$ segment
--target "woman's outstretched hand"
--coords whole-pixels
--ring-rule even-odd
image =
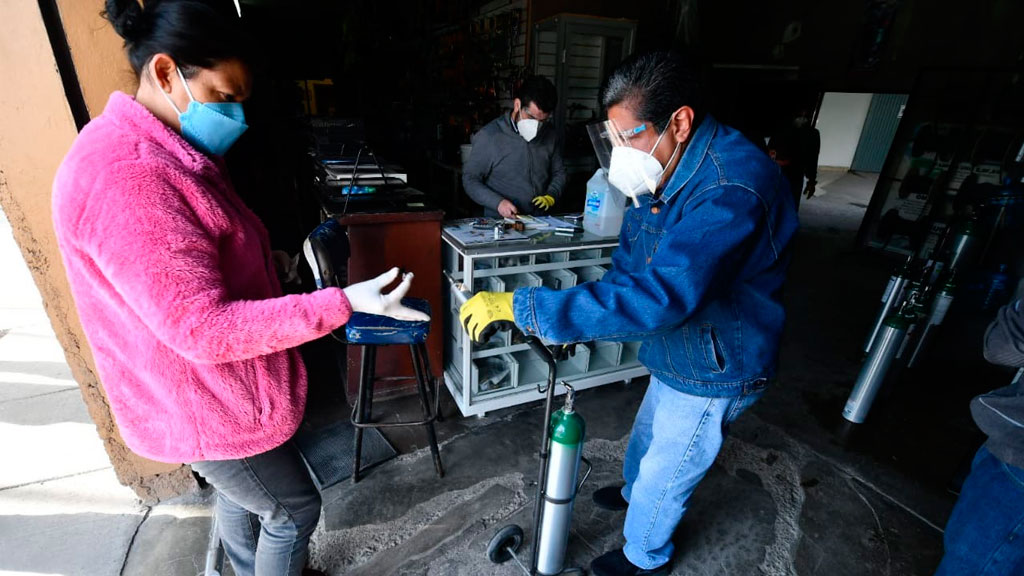
[[[403,275],[401,283],[389,293],[384,294],[382,290],[395,281],[400,273],[397,267],[373,279],[348,286],[343,289],[350,302],[353,311],[391,317],[399,320],[414,321],[429,321],[430,317],[422,312],[411,309],[402,305],[401,301],[410,289],[414,274],[408,273]]]

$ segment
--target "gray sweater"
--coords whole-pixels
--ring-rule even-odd
[[[535,138],[529,143],[522,138],[514,127],[508,114],[502,114],[475,134],[472,139],[472,147],[468,160],[463,169],[463,184],[469,197],[485,208],[485,215],[491,217],[497,216],[497,208],[502,199],[507,199],[514,203],[521,214],[544,213],[532,204],[532,200],[537,196],[550,195],[558,201],[566,181],[565,170],[554,127],[547,125],[543,126]]]
[[[989,437],[986,447],[1000,460],[1015,467],[1024,468],[1024,380],[974,399],[971,404],[972,415],[978,425]],[[985,336],[984,349],[985,358],[992,363],[1016,367],[1024,367],[1024,301],[1016,300],[998,311],[996,318],[989,327]]]

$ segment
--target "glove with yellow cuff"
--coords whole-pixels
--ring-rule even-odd
[[[480,292],[468,300],[460,309],[460,321],[473,341],[479,344],[487,341],[496,332],[502,330],[509,330],[515,327],[512,292]]]
[[[544,195],[533,198],[532,203],[539,208],[547,212],[555,203],[555,198],[550,195]]]

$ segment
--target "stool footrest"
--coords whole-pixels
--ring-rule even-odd
[[[394,428],[412,426],[422,426],[434,423],[437,419],[437,414],[433,414],[430,418],[423,420],[411,422],[394,422],[368,423],[358,422],[353,419],[351,423],[355,428]]]

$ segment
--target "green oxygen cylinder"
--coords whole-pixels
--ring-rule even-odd
[[[922,329],[926,322],[927,315],[926,313],[927,309],[925,305],[926,291],[922,285],[918,285],[915,291],[911,291],[904,313],[910,322],[905,336],[896,354],[896,360],[903,360],[905,364],[905,359],[912,350],[912,346],[916,345],[919,341]]]
[[[538,536],[538,555],[537,572],[541,575],[553,575],[561,573],[564,568],[566,553],[570,531],[571,519],[586,429],[585,421],[574,409],[574,389],[568,387],[564,406],[552,414],[550,425],[549,458],[542,513]]]
[[[983,247],[983,239],[976,218],[970,217],[962,226],[953,238],[948,265],[948,269],[956,271],[964,271],[975,265]]]
[[[845,419],[856,424],[863,424],[877,394],[885,380],[914,318],[903,310],[887,317],[867,359],[863,365],[853,389],[850,394],[842,414]]]
[[[934,336],[936,331],[942,324],[954,300],[956,283],[951,275],[934,296],[925,326],[907,365],[911,368],[917,366]]]
[[[912,273],[913,256],[911,256],[900,268],[891,275],[881,298],[881,306],[863,349],[865,355],[869,353],[879,333],[882,329],[885,320],[893,311],[897,310],[903,299],[906,287]]]

